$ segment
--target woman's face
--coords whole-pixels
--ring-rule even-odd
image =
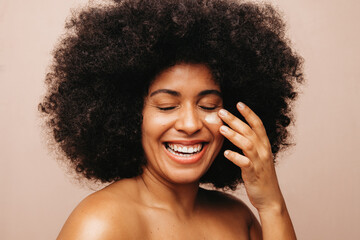
[[[198,181],[202,175],[206,172],[219,152],[223,142],[223,138],[219,131],[222,121],[218,118],[217,113],[222,106],[222,100],[219,86],[214,82],[210,71],[205,65],[199,64],[178,64],[160,73],[154,80],[149,89],[148,95],[145,100],[143,112],[142,137],[142,143],[147,159],[147,163],[146,170],[156,177],[171,183],[189,183]]]

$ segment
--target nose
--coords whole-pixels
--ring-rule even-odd
[[[186,133],[187,135],[191,135],[196,133],[197,132],[203,127],[203,123],[198,114],[196,110],[196,107],[190,106],[183,106],[176,121],[175,125],[175,129],[178,131]]]

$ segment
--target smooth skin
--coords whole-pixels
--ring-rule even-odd
[[[212,80],[210,71],[206,66],[199,64],[178,64],[158,76],[150,87],[148,96],[145,101],[143,113],[143,144],[148,162],[141,176],[116,182],[84,199],[75,209],[66,222],[57,239],[61,240],[84,239],[88,240],[103,239],[179,239],[266,239],[289,240],[296,238],[278,183],[272,157],[269,141],[260,119],[248,107],[240,103],[237,108],[245,118],[249,125],[240,120],[222,108],[222,100],[211,91],[207,94],[200,94],[212,90],[220,90],[219,86]],[[228,194],[199,188],[199,180],[219,152],[223,137],[228,139],[243,151],[244,157],[236,152],[226,151],[225,156],[241,168],[246,190],[251,202],[260,213],[261,226],[247,206],[241,201]],[[187,165],[178,164],[167,157],[163,142],[180,140],[206,140],[208,146],[204,155],[200,161]],[[224,126],[220,120],[216,125],[205,121],[204,116],[216,113],[229,127]],[[163,95],[155,94],[160,88]],[[167,94],[168,90],[177,94]]]

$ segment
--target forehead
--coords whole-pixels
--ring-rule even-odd
[[[165,89],[176,89],[180,90],[201,89],[213,89],[220,90],[219,86],[214,80],[210,70],[206,65],[202,64],[195,64],[181,63],[173,66],[163,71],[155,77],[149,89],[149,93],[156,90],[164,88]]]

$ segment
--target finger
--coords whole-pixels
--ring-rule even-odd
[[[254,141],[256,141],[256,139],[257,137],[255,132],[251,129],[249,125],[242,121],[238,118],[226,110],[225,109],[221,109],[219,112],[219,115],[223,121],[229,125],[230,127],[231,128],[242,135]]]
[[[253,160],[258,159],[259,156],[256,147],[254,143],[245,137],[240,134],[236,132],[232,129],[224,125],[220,127],[220,133],[230,141],[236,146],[242,150],[245,155],[249,158]]]
[[[245,156],[238,153],[230,150],[226,150],[224,153],[224,156],[236,165],[243,169],[244,168],[250,168],[250,167],[252,164],[251,160]]]
[[[236,165],[240,167],[242,171],[242,176],[244,181],[248,181],[250,182],[255,180],[256,178],[255,170],[254,165],[250,159],[236,152],[230,150],[226,150],[224,153],[224,156]]]
[[[237,105],[237,108],[242,115],[243,115],[245,119],[252,129],[256,134],[262,142],[263,142],[267,145],[270,145],[266,131],[262,121],[261,120],[250,108],[243,103],[241,102],[240,101]]]

